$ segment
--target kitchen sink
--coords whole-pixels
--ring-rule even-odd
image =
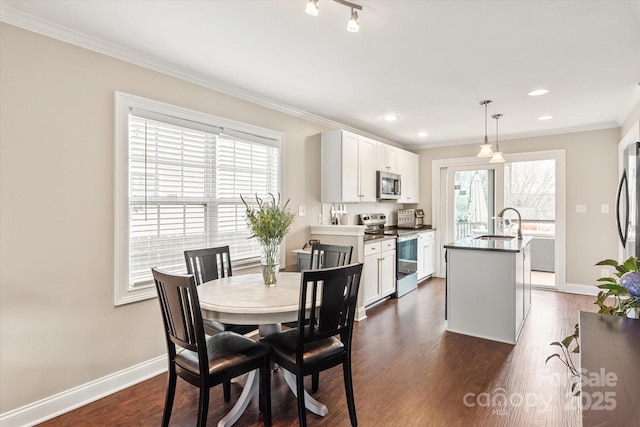
[[[490,240],[507,241],[511,240],[515,238],[514,236],[496,235],[482,235],[477,237],[474,239],[485,240]]]

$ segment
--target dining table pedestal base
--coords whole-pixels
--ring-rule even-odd
[[[250,371],[246,376],[246,381],[242,392],[233,408],[218,422],[218,427],[230,427],[239,419],[248,405],[251,399],[257,393],[259,382],[258,370]]]
[[[310,411],[320,416],[325,416],[328,414],[328,410],[327,406],[311,397],[305,389],[304,397],[305,401],[305,407]],[[280,333],[283,327],[279,324],[263,324],[259,325],[259,332],[261,337],[276,333]],[[282,368],[283,377],[293,394],[297,397],[297,389],[295,376],[290,372]],[[272,369],[276,371],[277,366],[273,364]]]

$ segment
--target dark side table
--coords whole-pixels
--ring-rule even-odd
[[[594,313],[580,312],[580,360],[583,374],[581,398],[583,427],[598,426],[640,426],[640,320]]]

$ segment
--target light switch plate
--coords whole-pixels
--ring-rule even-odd
[[[576,213],[586,213],[587,210],[586,205],[582,204],[577,204],[576,207]]]
[[[602,204],[601,207],[601,213],[604,214],[608,214],[609,212],[609,205],[607,204]]]
[[[298,209],[298,215],[299,217],[303,217],[306,216],[306,207],[304,205],[300,205]]]

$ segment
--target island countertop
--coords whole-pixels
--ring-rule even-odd
[[[512,252],[519,252],[530,243],[533,238],[530,236],[524,236],[522,240],[515,238],[508,240],[488,240],[478,239],[471,237],[454,241],[444,245],[444,248],[449,249],[463,249],[489,251]]]

